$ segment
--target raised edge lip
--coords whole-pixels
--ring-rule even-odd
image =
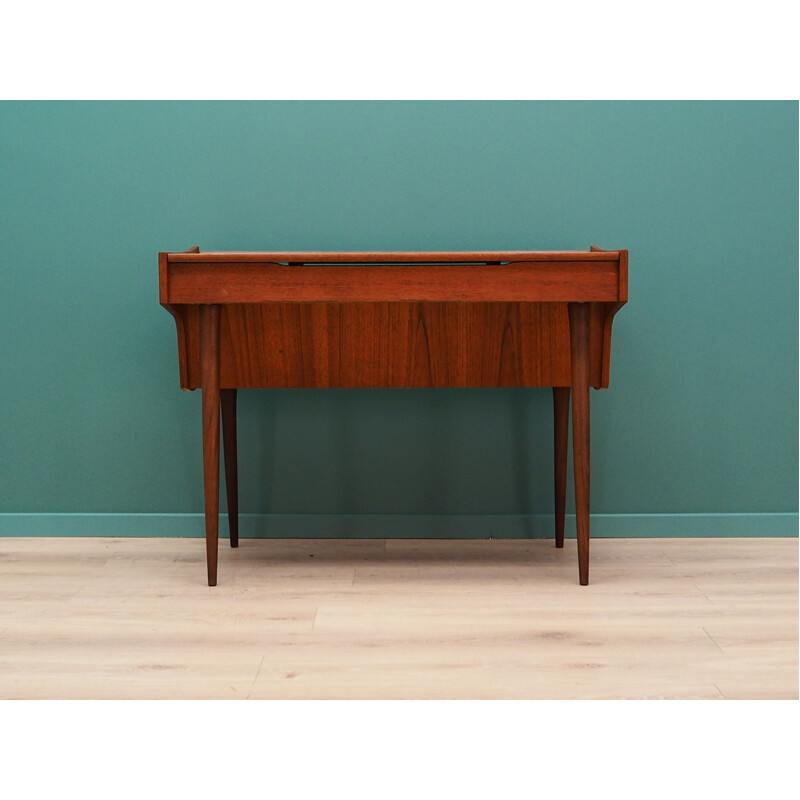
[[[279,263],[284,262],[319,263],[393,263],[402,264],[425,263],[479,263],[495,261],[573,261],[577,260],[596,261],[618,260],[620,251],[575,251],[210,251],[198,253],[175,252],[166,254],[171,263],[188,262],[222,262],[226,261]]]

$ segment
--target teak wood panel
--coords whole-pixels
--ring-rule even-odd
[[[220,380],[221,388],[471,387],[570,386],[569,327],[566,303],[275,303],[221,305]],[[199,305],[173,307],[178,322],[181,384],[184,389],[201,388]],[[591,324],[591,383],[598,388],[608,385],[608,341],[614,304],[593,304]]]
[[[205,261],[171,262],[162,279],[162,301],[170,304],[288,302],[409,302],[616,302],[622,300],[624,277],[619,258],[610,259],[608,253],[587,254],[604,258],[587,260],[517,262],[504,264],[412,264],[391,266],[372,264],[349,265],[329,264],[301,266],[268,262],[223,262]]]

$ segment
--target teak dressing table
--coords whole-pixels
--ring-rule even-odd
[[[593,245],[589,251],[387,252],[201,252],[159,252],[160,302],[176,320],[181,389],[202,389],[206,551],[209,586],[216,586],[219,510],[220,408],[231,546],[238,547],[238,502],[236,438],[236,394],[238,388],[451,387],[553,387],[555,462],[555,547],[563,547],[564,537],[569,409],[572,398],[573,451],[579,582],[588,585],[590,506],[589,502],[590,438],[589,388],[608,387],[612,320],[628,295],[628,250],[605,251]]]

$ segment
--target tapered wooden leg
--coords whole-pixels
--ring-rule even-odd
[[[205,520],[208,585],[215,586],[217,582],[217,567],[219,512],[220,406],[219,371],[219,347],[220,307],[216,305],[201,305],[199,309],[203,440]]]
[[[564,543],[567,472],[570,395],[570,387],[553,387],[554,413],[554,479],[555,489],[555,546],[563,549]]]
[[[237,451],[236,409],[237,389],[224,389],[220,391],[221,398],[223,443],[230,543],[231,548],[238,547],[238,484]]]
[[[589,397],[590,375],[590,303],[569,303],[572,397],[572,426],[576,519],[580,585],[587,585],[589,572],[590,514],[590,410]]]

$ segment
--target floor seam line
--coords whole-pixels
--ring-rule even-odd
[[[253,689],[255,685],[264,661],[265,657],[266,656],[262,656],[260,663],[255,676],[251,685],[250,691],[249,691],[246,699],[250,699]]]
[[[711,635],[703,625],[702,627],[703,630],[706,634],[721,652],[725,652],[721,647]]]
[[[713,605],[714,604],[701,588],[695,583],[696,584],[693,584],[698,591],[702,594],[707,601]]]

